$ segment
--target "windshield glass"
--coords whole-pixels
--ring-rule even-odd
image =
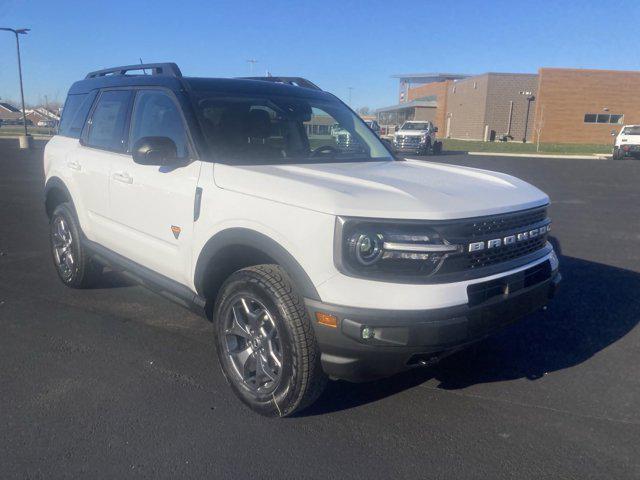
[[[640,126],[632,126],[630,127],[626,127],[623,131],[622,133],[625,135],[640,135]]]
[[[393,160],[392,156],[372,131],[368,129],[361,119],[339,101],[331,98],[271,96],[226,96],[202,93],[197,100],[198,115],[209,145],[217,160],[226,163],[283,163],[352,161]]]
[[[407,123],[403,124],[401,130],[427,130],[429,126],[428,122],[423,122],[421,123]]]

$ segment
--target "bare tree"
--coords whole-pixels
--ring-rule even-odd
[[[367,115],[370,113],[370,109],[368,106],[364,106],[357,109],[357,113],[358,113],[362,115]]]

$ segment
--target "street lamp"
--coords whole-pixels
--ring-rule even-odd
[[[520,94],[525,95],[526,95],[527,105],[527,106],[524,129],[524,135],[522,141],[524,143],[526,143],[527,139],[527,134],[529,117],[531,102],[536,100],[535,99],[535,95],[531,94],[533,93],[529,91],[521,91]]]
[[[28,148],[28,135],[27,128],[25,107],[21,66],[20,48],[19,41],[19,35],[25,35],[31,30],[26,28],[16,29],[8,28],[4,27],[0,27],[0,31],[6,31],[13,32],[15,36],[16,40],[17,54],[21,96],[22,108],[23,119],[24,133],[26,138],[25,140],[27,146],[22,148]]]

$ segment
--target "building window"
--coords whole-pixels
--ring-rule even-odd
[[[584,115],[584,122],[587,123],[610,124],[624,124],[623,120],[624,118],[623,114],[594,114],[588,113]]]

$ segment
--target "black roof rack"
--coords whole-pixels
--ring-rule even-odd
[[[126,66],[122,66],[90,72],[85,78],[86,79],[109,76],[112,75],[126,75],[127,72],[132,71],[151,70],[152,75],[163,75],[177,77],[182,77],[182,73],[176,63],[151,63],[149,64],[139,64]]]
[[[318,90],[322,91],[322,89],[310,81],[304,78],[300,77],[287,77],[269,76],[267,77],[238,77],[241,79],[253,80],[268,81],[276,83],[281,83],[307,88]]]

